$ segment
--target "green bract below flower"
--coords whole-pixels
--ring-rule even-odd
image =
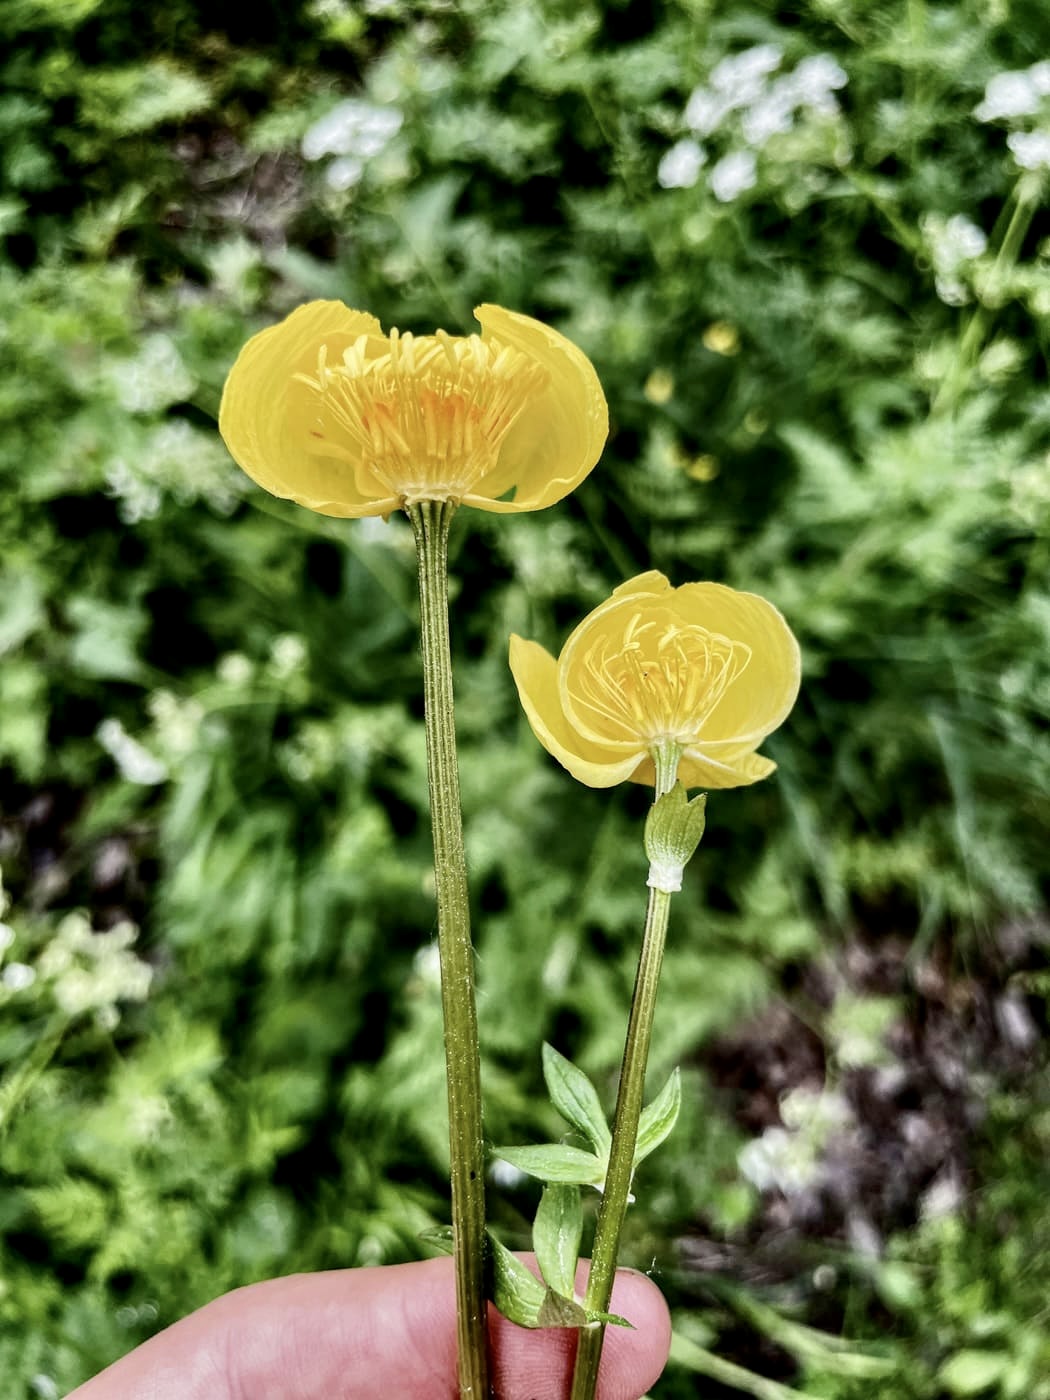
[[[523,707],[539,741],[575,778],[592,787],[607,787],[627,780],[655,784],[654,754],[669,747],[679,753],[677,776],[685,787],[725,788],[753,783],[773,772],[775,764],[755,752],[764,738],[782,723],[795,702],[800,682],[799,646],[779,610],[760,596],[706,581],[673,588],[663,575],[653,570],[622,585],[574,629],[557,660],[538,644],[513,636],[509,659]]]

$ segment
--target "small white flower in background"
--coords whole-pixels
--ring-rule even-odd
[[[699,85],[689,97],[683,115],[684,123],[689,130],[700,136],[712,134],[731,112],[747,106],[760,96],[770,73],[775,71],[782,59],[782,52],[776,45],[766,44],[727,57],[720,61],[712,71],[708,85]]]
[[[796,105],[788,91],[778,81],[743,114],[742,125],[744,139],[752,146],[761,147],[774,135],[787,133],[793,128]]]
[[[1007,143],[1018,166],[1026,170],[1043,170],[1050,169],[1050,131],[1036,131],[1034,132],[1012,132],[1007,138]]]
[[[401,128],[404,116],[397,108],[377,105],[358,99],[348,99],[339,103],[310,127],[302,139],[301,148],[304,159],[313,162],[328,156],[336,157],[326,171],[326,181],[333,189],[346,190],[357,184],[363,174],[367,161],[381,153]]]
[[[658,183],[664,188],[691,188],[696,184],[706,159],[703,149],[695,140],[687,138],[678,142],[665,153],[659,164],[657,174]]]
[[[993,76],[987,83],[983,100],[973,111],[978,120],[985,122],[1035,115],[1040,111],[1044,98],[1050,95],[1050,61],[1044,60],[1025,70],[1004,71]]]
[[[15,931],[10,925],[5,923],[0,923],[0,956],[13,944],[16,936]]]
[[[7,990],[17,992],[28,989],[36,981],[37,973],[31,966],[18,962],[7,964],[0,976],[0,981]]]
[[[278,679],[285,679],[302,669],[307,657],[307,648],[303,639],[298,635],[289,633],[278,636],[272,644],[270,656],[270,670]]]
[[[137,353],[133,358],[112,360],[103,371],[121,407],[131,413],[153,413],[186,399],[196,387],[196,380],[187,369],[175,344],[170,337],[161,333],[146,335],[141,342]]]
[[[831,1136],[853,1125],[853,1115],[847,1102],[841,1094],[833,1090],[817,1090],[801,1087],[785,1095],[780,1102],[780,1112],[785,1126],[768,1127],[759,1137],[746,1144],[738,1156],[738,1165],[742,1174],[760,1191],[778,1189],[786,1195],[796,1194],[819,1179],[821,1172],[821,1159]]]
[[[698,86],[689,97],[683,115],[684,124],[692,132],[701,136],[707,136],[716,131],[723,121],[735,108],[735,104],[725,95],[714,93],[703,86]]]
[[[168,690],[162,689],[153,693],[146,703],[151,716],[155,739],[166,759],[179,758],[191,752],[197,747],[204,711],[198,702],[191,699],[181,700]]]
[[[113,759],[121,775],[129,782],[150,787],[165,781],[168,776],[167,766],[126,732],[120,721],[114,718],[103,720],[96,731],[96,738]]]
[[[235,687],[242,687],[250,682],[254,674],[254,667],[252,662],[245,654],[238,652],[231,652],[223,655],[217,664],[216,671],[218,678],[222,683]]]
[[[712,168],[709,178],[710,187],[716,199],[724,203],[731,202],[741,194],[754,187],[757,182],[757,165],[754,153],[750,151],[735,151],[725,156]]]
[[[799,105],[807,107],[823,114],[833,114],[838,111],[838,104],[831,94],[847,85],[848,75],[839,63],[829,54],[821,53],[803,58],[791,73],[780,80],[789,88]]]
[[[987,247],[987,237],[977,225],[959,213],[945,220],[939,215],[927,214],[920,219],[920,228],[928,248],[934,271],[936,291],[940,299],[948,305],[961,306],[971,301],[971,294],[960,274],[966,264],[983,254]]]
[[[710,73],[709,85],[715,92],[727,94],[738,106],[750,101],[761,91],[767,77],[778,69],[784,54],[778,45],[766,43],[723,58]]]

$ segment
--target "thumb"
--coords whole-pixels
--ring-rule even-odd
[[[382,1395],[393,1400],[454,1400],[457,1393],[454,1275],[450,1258],[417,1263],[295,1276],[245,1287],[215,1301],[163,1332],[75,1391],[67,1400],[358,1400]],[[597,1400],[638,1400],[657,1379],[666,1361],[670,1334],[668,1310],[657,1288],[642,1275],[623,1270],[617,1276],[611,1307],[634,1323],[634,1329],[608,1328],[602,1360]],[[553,1400],[568,1393],[576,1342],[575,1332],[561,1329],[531,1331],[515,1327],[490,1309],[493,1383],[501,1400]]]

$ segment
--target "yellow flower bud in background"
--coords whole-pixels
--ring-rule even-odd
[[[334,301],[316,301],[300,307],[282,322],[257,334],[244,346],[227,379],[218,422],[234,460],[265,490],[323,514],[340,517],[386,516],[398,508],[426,500],[451,501],[498,513],[546,508],[573,490],[596,464],[608,432],[607,406],[596,373],[586,356],[565,337],[532,318],[489,304],[475,309],[482,335],[383,333],[377,318]]]
[[[654,751],[673,744],[680,753],[678,780],[686,787],[725,788],[752,783],[774,771],[775,764],[755,752],[762,740],[784,720],[796,699],[800,681],[799,646],[779,610],[760,596],[706,581],[673,588],[663,575],[653,570],[622,585],[574,629],[557,660],[538,644],[515,636],[511,639],[510,664],[524,710],[539,741],[575,778],[592,787],[608,787],[625,780],[655,784]]]

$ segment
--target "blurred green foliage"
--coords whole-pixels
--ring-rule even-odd
[[[0,853],[16,902],[0,1007],[1,1092],[12,1098],[0,1154],[0,1362],[14,1400],[57,1395],[154,1330],[224,1289],[277,1272],[405,1258],[443,1209],[444,1113],[410,534],[399,520],[342,525],[262,497],[229,462],[213,427],[224,374],[246,336],[310,296],[337,296],[405,327],[469,329],[472,305],[487,299],[551,319],[589,352],[605,384],[614,424],[604,462],[572,500],[533,518],[461,517],[455,526],[453,616],[467,837],[477,915],[489,1133],[494,1141],[533,1141],[558,1130],[541,1089],[539,1044],[549,1038],[612,1091],[643,905],[642,793],[580,791],[537,747],[518,712],[504,657],[511,629],[552,646],[619,581],[648,567],[761,591],[781,606],[804,645],[804,692],[790,724],[768,744],[777,778],[713,800],[703,847],[676,905],[652,1066],[658,1077],[767,1000],[781,973],[856,929],[979,952],[1004,920],[1045,910],[1050,819],[1050,405],[1045,358],[1050,289],[1042,168],[1024,168],[1008,137],[1048,130],[1050,109],[976,117],[988,81],[1046,55],[1050,23],[1041,0],[816,0],[805,6],[699,0],[329,0],[237,10],[182,0],[141,9],[113,0],[11,0],[0,12],[0,801],[12,818],[42,791],[63,815],[57,868],[43,872],[29,836]],[[734,1164],[742,1140],[695,1068],[686,1070],[682,1127],[652,1166],[628,1251],[670,1263],[675,1233],[701,1219],[714,1231],[744,1224],[755,1199]],[[153,987],[117,1019],[62,1011],[47,974],[25,980],[68,909],[132,905]],[[1021,1353],[1002,1339],[1036,1315],[1023,1275],[1004,1264],[991,1333],[970,1313],[921,1340],[926,1358],[899,1395],[1011,1394],[1004,1369],[967,1391],[963,1355]],[[976,1288],[1008,1244],[924,1233],[919,1317]],[[715,121],[720,64],[771,45],[797,99],[787,120],[738,69]],[[98,874],[116,838],[133,848],[148,899]],[[496,1205],[496,1221],[515,1244],[535,1201],[526,1193]],[[1016,1197],[1018,1237],[1045,1221],[1045,1194]],[[857,1394],[808,1368],[812,1395]],[[40,1045],[31,1079],[10,1077]]]

